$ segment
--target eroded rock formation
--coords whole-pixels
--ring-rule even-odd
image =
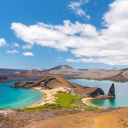
[[[108,93],[108,97],[109,96],[115,97],[115,88],[114,83],[113,83],[110,88]]]
[[[111,98],[115,97],[115,89],[114,82],[111,86],[107,95],[101,95],[94,97],[97,99],[113,99]]]

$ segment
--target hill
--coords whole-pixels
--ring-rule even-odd
[[[30,71],[26,73],[22,74],[22,76],[34,76],[32,77],[37,76],[41,76],[41,74],[34,70],[33,70],[31,71]]]
[[[41,80],[34,82],[17,82],[11,87],[14,88],[25,88],[40,87],[45,90],[49,90],[54,89],[60,87],[67,88],[68,90],[68,88],[72,89],[75,94],[81,95],[85,96],[94,97],[101,95],[104,95],[104,91],[100,88],[94,87],[90,88],[92,87],[87,87],[72,83],[71,83],[65,79],[59,76],[55,75],[53,76],[49,76],[41,79]]]
[[[111,71],[96,69],[90,69],[86,71],[78,77],[82,78],[86,78],[99,79],[110,77],[115,76],[121,72],[120,70]]]
[[[61,65],[56,67],[55,67],[48,70],[49,72],[49,73],[53,74],[66,75],[76,74],[80,74],[82,72],[80,71],[75,69],[67,65]]]

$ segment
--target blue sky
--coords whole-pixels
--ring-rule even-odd
[[[123,68],[127,67],[128,63],[128,38],[127,34],[128,30],[128,1],[126,0],[61,0],[1,0],[0,3],[0,58],[1,61],[0,66],[2,68],[21,68],[25,69],[46,68],[50,68],[59,65],[69,65],[75,68],[115,68],[113,67]]]

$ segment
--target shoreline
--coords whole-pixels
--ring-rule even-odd
[[[29,106],[26,107],[31,107],[29,108],[38,106],[43,105],[46,103],[44,102],[47,97],[47,94],[39,87],[34,87],[36,88],[31,88],[37,90],[37,91],[41,91],[44,95],[44,98],[42,99],[38,102]]]
[[[49,103],[50,104],[54,104],[55,102],[55,96],[54,95],[59,91],[67,92],[69,91],[65,88],[61,87],[50,90],[44,90],[40,88],[42,87],[36,87],[32,88],[38,91],[40,91],[44,93],[44,98],[40,101],[32,105],[31,105],[27,107],[31,107],[30,108],[39,106]],[[93,100],[96,98],[83,98],[82,101],[83,103],[89,106],[101,108],[99,109],[107,109],[107,108],[95,106],[91,104],[88,103],[89,100]]]
[[[99,107],[88,103],[88,101],[93,100],[95,100],[95,98],[83,98],[82,100],[84,104],[88,105],[89,106],[96,107],[102,109],[108,109],[104,107]]]

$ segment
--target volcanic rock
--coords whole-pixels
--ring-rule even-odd
[[[115,90],[114,83],[113,83],[110,88],[108,93],[108,97],[109,96],[115,97]]]
[[[6,76],[2,76],[4,77],[0,77],[0,81],[8,79]]]

